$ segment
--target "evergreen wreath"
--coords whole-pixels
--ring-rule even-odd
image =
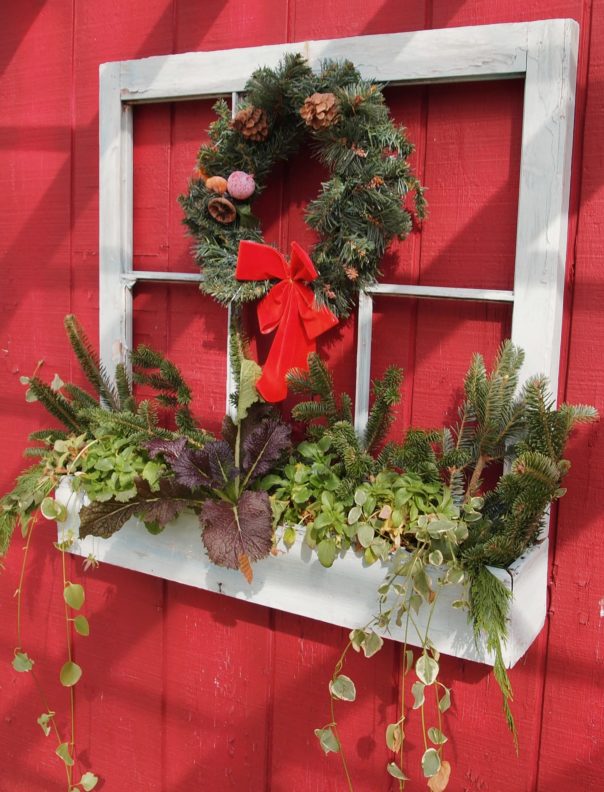
[[[306,208],[306,222],[320,237],[310,253],[319,275],[313,286],[318,305],[327,305],[337,317],[347,316],[359,291],[373,284],[378,276],[381,259],[393,238],[405,239],[412,227],[412,217],[404,202],[408,192],[413,192],[416,216],[423,219],[426,209],[422,186],[411,170],[408,159],[413,149],[402,127],[396,125],[391,118],[380,86],[369,80],[363,80],[352,62],[325,61],[316,75],[300,54],[289,54],[276,69],[258,68],[246,84],[245,97],[233,117],[224,99],[214,105],[218,118],[209,128],[211,143],[202,145],[198,155],[198,167],[186,193],[180,197],[187,227],[196,241],[194,254],[205,275],[201,289],[224,305],[255,300],[270,289],[269,281],[238,282],[234,274],[240,241],[264,242],[259,223],[252,213],[252,201],[264,191],[272,168],[280,160],[289,160],[308,134],[315,157],[329,170],[329,179],[322,183],[319,195]]]

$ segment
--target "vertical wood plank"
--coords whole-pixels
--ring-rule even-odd
[[[141,575],[102,568],[89,574],[88,604],[91,614],[91,639],[81,648],[84,673],[82,693],[77,702],[79,745],[85,757],[108,787],[119,788],[126,782],[157,792],[163,791],[162,710],[164,584]],[[76,4],[74,89],[73,102],[76,130],[72,160],[74,200],[72,303],[76,314],[91,319],[92,325],[85,324],[94,340],[98,292],[98,185],[98,69],[100,63],[170,51],[172,43],[172,3],[168,0],[151,0],[143,6],[133,6],[107,0],[97,4]],[[110,354],[112,339],[107,338],[106,354]]]
[[[602,592],[600,569],[604,560],[601,538],[604,522],[601,509],[604,475],[604,450],[600,425],[593,429],[580,431],[572,445],[570,456],[573,466],[568,478],[569,493],[559,504],[556,543],[551,573],[548,653],[544,670],[544,692],[537,791],[544,792],[550,788],[570,789],[578,784],[587,792],[596,792],[601,786],[602,735],[604,731],[604,711],[602,691]],[[589,17],[582,21],[584,47],[580,64],[580,79],[587,90],[584,137],[573,167],[579,192],[579,214],[576,243],[570,247],[575,271],[568,372],[561,398],[569,401],[595,404],[603,415],[604,400],[601,352],[604,341],[604,324],[601,307],[604,290],[604,255],[601,243],[601,222],[604,205],[602,148],[601,142],[604,131],[604,52],[602,44],[604,29],[604,8],[595,3],[591,9],[592,28],[588,30]],[[577,129],[582,129],[579,115]]]
[[[70,277],[69,273],[71,204],[70,159],[72,132],[70,109],[71,94],[73,11],[71,3],[59,2],[51,4],[25,3],[3,7],[0,37],[0,98],[3,113],[0,122],[0,258],[2,262],[2,285],[0,289],[0,425],[2,436],[2,464],[0,468],[0,492],[11,490],[15,475],[27,465],[21,454],[28,433],[52,423],[40,407],[26,404],[19,376],[32,374],[39,360],[46,360],[42,372],[67,371],[69,359],[62,330],[62,318],[70,306]],[[1,792],[24,792],[37,788],[64,788],[65,772],[35,720],[43,710],[30,674],[16,674],[10,665],[17,642],[15,597],[23,555],[21,536],[17,536],[0,572],[0,752],[3,762],[0,784]],[[60,715],[60,729],[64,729],[67,700],[56,676],[64,657],[65,633],[62,618],[59,556],[52,548],[52,526],[44,520],[39,521],[28,563],[28,581],[23,592],[23,645],[35,661],[41,682]],[[40,69],[40,53],[44,53],[44,67]]]

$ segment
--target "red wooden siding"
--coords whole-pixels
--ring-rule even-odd
[[[585,0],[438,0],[335,0],[331,3],[308,0],[148,0],[144,3],[22,0],[3,9],[0,32],[0,248],[3,263],[0,293],[0,406],[3,446],[0,486],[6,490],[23,463],[20,455],[26,433],[46,423],[41,410],[25,405],[19,379],[44,358],[46,374],[72,376],[73,364],[60,326],[65,313],[76,312],[94,339],[98,315],[98,66],[100,62],[168,53],[351,35],[557,17],[577,18],[581,37],[561,398],[603,405],[604,188],[604,4]],[[84,574],[77,559],[68,573],[85,584],[92,634],[75,642],[84,677],[76,692],[78,748],[83,762],[103,778],[102,790],[291,792],[337,792],[345,788],[337,756],[322,756],[312,731],[329,720],[327,681],[347,637],[344,630],[107,566]],[[602,788],[604,709],[601,629],[604,450],[597,427],[573,442],[569,491],[554,522],[550,613],[546,629],[512,674],[522,751],[517,759],[500,712],[500,696],[485,666],[445,659],[443,680],[454,688],[454,707],[447,717],[448,756],[454,768],[451,792],[594,792]],[[391,89],[389,104],[416,144],[415,165],[429,189],[431,217],[424,230],[391,252],[383,266],[390,280],[510,289],[517,201],[522,92],[520,81]],[[410,423],[432,425],[452,418],[457,387],[473,350],[490,356],[510,328],[507,307],[382,299],[377,302],[374,338],[374,372],[393,361],[405,367],[404,402],[394,432]],[[209,102],[139,107],[135,113],[135,261],[142,269],[193,269],[176,199],[192,168],[194,155],[211,115]],[[197,389],[197,412],[215,430],[224,406],[225,312],[193,287],[149,285],[136,290],[135,337],[169,351]],[[16,537],[0,581],[0,733],[0,792],[63,789],[63,769],[35,721],[42,710],[29,677],[10,670],[21,541]],[[398,687],[398,648],[393,643],[369,662],[355,655],[348,666],[359,693],[357,704],[337,707],[357,791],[397,789],[385,774],[384,728],[393,717]],[[33,547],[24,610],[27,644],[55,708],[64,717],[68,698],[55,680],[64,653],[59,559],[51,547],[53,526],[41,520]],[[300,210],[317,191],[322,171],[303,154],[274,174],[274,187],[263,197],[261,212],[267,237],[286,249],[289,240],[312,241]],[[352,319],[322,345],[341,386],[353,388],[355,327]],[[414,789],[426,786],[415,770],[422,747],[415,717],[407,729]]]

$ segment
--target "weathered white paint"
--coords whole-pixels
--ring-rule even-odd
[[[187,283],[185,282],[198,283],[203,282],[203,275],[195,273],[186,273],[159,271],[145,271],[137,270],[122,273],[120,280],[127,288],[133,288],[136,283],[140,281]]]
[[[528,52],[524,105],[514,289],[515,299],[512,323],[512,340],[526,351],[522,380],[538,372],[543,372],[549,377],[553,394],[557,393],[561,339],[573,130],[579,25],[571,20],[550,20],[529,27]]]
[[[355,400],[355,425],[357,433],[362,434],[367,424],[370,393],[370,377],[373,307],[373,299],[366,293],[360,293],[357,315],[357,360]]]
[[[85,557],[92,553],[98,561],[111,564],[325,622],[350,628],[363,627],[375,617],[378,600],[377,589],[386,575],[386,565],[378,563],[367,567],[360,557],[350,552],[337,559],[330,569],[323,568],[314,554],[302,541],[302,532],[288,552],[280,542],[278,555],[253,564],[254,578],[250,586],[239,571],[218,567],[209,562],[202,544],[199,521],[194,514],[183,514],[159,535],[151,535],[140,521],[132,519],[110,539],[88,538],[74,542],[69,551]],[[492,573],[513,591],[508,642],[504,652],[505,663],[509,668],[518,661],[538,634],[544,624],[547,568],[547,541],[532,549],[507,570],[491,568]],[[451,607],[451,602],[467,597],[463,587],[450,585],[441,589],[430,624],[430,638],[442,653],[493,665],[494,657],[475,644],[472,629],[465,610]],[[55,495],[68,508],[68,520],[59,526],[59,541],[71,533],[77,537],[82,497],[74,494],[65,479]],[[429,608],[424,605],[416,619],[420,631],[425,630]],[[403,630],[393,625],[392,632],[384,637],[403,641]],[[411,645],[420,645],[417,634],[411,629],[407,638]],[[438,578],[439,570],[434,569],[434,577]]]
[[[132,109],[120,101],[120,63],[109,63],[100,66],[100,161],[99,222],[100,229],[99,280],[99,334],[100,356],[108,371],[113,371],[116,363],[113,353],[116,341],[121,342],[122,349],[130,349],[132,344],[132,296],[130,290],[121,277],[132,269],[132,228],[133,160]]]
[[[353,61],[364,77],[392,83],[432,82],[489,79],[523,75],[526,70],[529,28],[530,23],[516,23],[372,35],[217,51],[151,57],[121,63],[121,97],[124,102],[156,102],[171,99],[189,99],[242,91],[251,72],[261,66],[275,68],[285,53],[302,53],[313,67],[325,58],[348,59]]]
[[[132,262],[132,104],[216,96],[240,91],[256,66],[275,66],[286,52],[302,52],[312,65],[324,58],[347,57],[354,61],[365,77],[396,83],[430,82],[525,77],[525,94],[514,292],[381,283],[360,298],[355,416],[359,432],[367,420],[369,397],[372,295],[481,300],[513,303],[512,340],[526,351],[523,378],[541,371],[549,376],[554,394],[557,388],[568,215],[578,29],[573,19],[536,22],[370,36],[168,56],[102,65],[100,77],[100,339],[102,360],[110,371],[114,365],[112,352],[116,339],[130,349],[132,334],[132,287],[138,280],[197,281],[197,275],[174,273],[133,273]],[[130,525],[108,542],[93,541],[98,557],[112,563],[339,624],[359,627],[370,617],[381,572],[377,566],[361,571],[359,559],[343,558],[328,572],[315,561],[305,559],[298,545],[278,562],[272,559],[257,564],[255,584],[249,589],[239,574],[201,562],[196,522],[184,517],[177,533],[171,530],[153,538],[139,525]],[[515,663],[539,631],[545,618],[547,547],[545,542],[507,572],[497,572],[513,584],[511,635],[506,657],[507,664]],[[446,608],[435,634],[440,650],[472,659],[486,659],[473,649],[464,614]],[[76,551],[88,554],[91,540],[76,545]]]
[[[451,287],[429,286],[384,283],[380,283],[366,289],[366,293],[373,296],[409,297],[435,299],[449,299],[473,301],[514,302],[514,292],[506,290],[497,290]]]

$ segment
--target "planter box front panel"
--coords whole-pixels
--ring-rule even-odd
[[[280,541],[275,555],[253,564],[254,580],[249,585],[241,572],[216,566],[209,561],[202,543],[198,518],[192,513],[182,515],[158,535],[151,535],[139,520],[131,519],[110,539],[91,537],[76,539],[69,551],[86,558],[91,553],[98,561],[141,572],[172,581],[351,629],[366,626],[377,612],[378,602],[377,590],[387,572],[386,564],[365,565],[361,557],[351,552],[337,559],[331,568],[325,569],[300,535],[289,552]],[[505,664],[511,668],[524,653],[543,627],[546,607],[547,539],[505,570],[492,568],[492,572],[513,592],[508,643],[504,652]],[[467,597],[462,586],[447,585],[440,592],[430,626],[430,639],[441,653],[492,665],[495,657],[476,646],[466,610],[451,607],[452,602]],[[73,494],[68,481],[63,481],[55,497],[68,508],[68,520],[59,525],[59,540],[71,533],[77,537],[79,532],[79,513],[83,500],[82,494]],[[425,629],[429,608],[424,604],[416,621],[421,631]],[[393,624],[393,630],[383,636],[401,642],[405,631]],[[407,637],[410,644],[420,646],[417,634],[411,628]]]

